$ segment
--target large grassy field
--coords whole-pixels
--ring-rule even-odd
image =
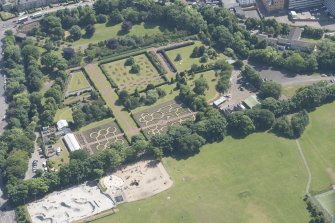
[[[148,84],[158,85],[164,82],[164,79],[160,76],[158,72],[149,60],[145,54],[141,54],[133,57],[136,65],[137,63],[140,67],[140,73],[131,73],[131,66],[126,66],[125,64],[127,59],[118,60],[102,65],[105,70],[109,76],[116,84],[121,90],[125,88],[128,92],[133,93],[137,89],[140,91],[145,90]]]
[[[196,57],[197,58],[191,57],[193,50],[196,46],[198,47],[202,45],[204,45],[200,42],[195,42],[195,44],[193,45],[183,47],[167,51],[166,52],[167,55],[174,64],[178,71],[182,71],[189,70],[193,64],[201,65],[202,64],[206,64],[214,62],[214,61],[209,59],[208,62],[204,63],[202,63],[200,62],[200,58]],[[179,53],[183,59],[180,61],[176,61],[176,58]],[[223,55],[219,55],[218,59],[219,58],[224,58]]]
[[[166,168],[175,183],[172,188],[146,200],[120,205],[119,210],[116,214],[94,221],[94,223],[131,223],[135,222],[139,223],[158,222],[162,223],[181,222],[216,222],[220,223],[243,222],[257,223],[264,222],[280,223],[284,222],[291,223],[308,222],[308,213],[303,199],[307,178],[306,171],[300,158],[294,141],[283,139],[267,133],[252,134],[245,139],[239,140],[227,138],[222,142],[204,146],[200,153],[185,160],[176,160],[172,158],[165,158],[163,161]]]
[[[334,151],[335,145],[335,139],[334,135],[335,131],[335,120],[334,115],[335,107],[335,103],[322,106],[315,111],[310,114],[310,123],[301,139],[301,145],[304,149],[305,155],[311,169],[312,175],[312,180],[311,189],[315,192],[326,189],[330,185],[335,183],[335,155]]]
[[[122,23],[111,26],[109,26],[105,24],[95,24],[96,31],[95,31],[94,35],[90,38],[82,38],[79,40],[74,42],[73,45],[76,46],[90,43],[94,43],[112,38],[124,36],[129,35],[134,35],[141,36],[158,34],[163,32],[167,29],[166,28],[160,25],[156,24],[145,23],[137,24],[133,25],[133,26],[129,33],[125,34],[126,33],[122,33],[121,28]],[[85,32],[83,29],[83,34],[85,34]]]

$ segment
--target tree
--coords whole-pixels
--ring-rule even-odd
[[[259,97],[263,99],[268,98],[266,97],[271,97],[277,99],[281,96],[282,86],[279,84],[273,81],[266,81],[262,83],[259,92]]]
[[[23,179],[27,170],[28,162],[28,153],[25,151],[17,150],[13,150],[9,155],[7,159],[5,168],[6,170],[6,174],[7,178],[14,177],[15,177]]]
[[[234,135],[240,136],[244,137],[250,134],[255,131],[255,127],[251,119],[246,115],[241,112],[234,112],[236,113],[232,113],[228,118],[228,125],[230,132]]]
[[[96,30],[95,26],[91,24],[90,24],[86,26],[85,29],[85,36],[90,38],[91,37],[93,36]]]
[[[205,91],[209,89],[209,87],[206,79],[202,76],[200,78],[194,81],[194,85],[195,85],[193,90],[196,94],[200,95],[204,95]]]
[[[107,41],[107,47],[114,50],[115,49],[117,49],[120,45],[118,40],[114,38],[110,39]],[[130,58],[131,58],[130,56],[127,60]]]
[[[53,70],[56,68],[61,70],[65,70],[67,68],[67,64],[64,58],[60,57],[56,52],[52,51],[53,52],[49,52],[42,55],[41,60],[41,64],[45,66],[47,68],[51,70]]]
[[[175,61],[181,61],[182,59],[182,57],[180,53],[178,53],[175,59]]]
[[[158,100],[159,96],[156,90],[152,89],[153,90],[148,90],[146,93],[146,95],[145,104],[150,105],[154,104],[157,100]]]
[[[131,67],[131,68],[130,72],[133,73],[138,74],[136,73],[140,73],[140,68],[141,70],[140,65],[136,64],[133,64]]]
[[[305,111],[307,110],[304,110],[298,113],[293,115],[291,119],[291,123],[292,127],[293,135],[295,138],[299,138],[301,136],[309,122],[309,120],[308,113]]]
[[[80,39],[82,34],[81,33],[81,29],[78,25],[74,25],[74,27],[73,25],[69,31],[70,35],[70,39],[74,41],[78,40]]]
[[[290,138],[292,138],[293,134],[293,133],[290,121],[288,117],[284,116],[283,116],[279,118],[275,121],[272,131],[273,131],[276,135],[285,137]]]
[[[266,109],[251,109],[246,111],[246,115],[248,115],[252,121],[255,126],[256,130],[260,131],[264,131],[270,129],[272,126],[275,120],[275,115],[270,111]]]
[[[81,109],[77,109],[73,111],[73,114],[72,114],[75,127],[78,128],[83,127],[86,122],[86,115]]]
[[[135,64],[135,62],[134,57],[130,56],[132,57],[127,58],[125,62],[125,66],[131,66]]]
[[[101,23],[100,24],[106,23],[107,19],[107,16],[102,14],[100,14],[96,16],[97,23]]]
[[[127,33],[132,29],[132,22],[128,21],[124,21],[122,24],[121,28],[122,32]]]
[[[119,10],[116,9],[115,11],[114,9],[110,15],[110,18],[109,23],[113,24],[117,24],[124,21],[124,19],[122,15]]]
[[[249,66],[245,66],[244,70],[241,73],[242,77],[248,82],[253,85],[256,89],[259,89],[262,83],[262,80],[260,74],[255,70],[251,67]]]
[[[129,95],[128,91],[124,90],[121,90],[119,93],[119,103],[121,104],[125,104],[125,102],[129,99],[130,95]]]
[[[84,160],[88,159],[89,155],[90,154],[86,151],[88,150],[82,149],[81,150],[77,150],[70,153],[70,159],[74,159],[84,161]]]
[[[67,47],[63,49],[63,51],[62,56],[67,60],[69,60],[75,57],[76,54],[74,49],[71,47]]]

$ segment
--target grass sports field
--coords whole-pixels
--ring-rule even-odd
[[[195,44],[188,46],[183,47],[167,51],[166,52],[167,55],[174,64],[178,71],[184,71],[190,69],[193,64],[201,65],[202,64],[207,64],[215,61],[209,59],[207,63],[202,63],[200,62],[200,58],[192,58],[191,56],[194,48],[197,46],[200,47],[198,46],[204,45],[200,42],[195,42]],[[175,60],[178,54],[180,54],[182,58],[182,60],[181,61],[177,61]],[[221,58],[220,56],[217,58]]]
[[[127,89],[128,92],[133,93],[137,89],[140,91],[146,89],[147,85],[150,84],[157,85],[163,83],[164,79],[160,76],[158,72],[155,68],[151,63],[145,54],[141,54],[133,57],[136,65],[137,63],[140,67],[140,73],[131,73],[131,66],[126,66],[125,64],[127,59],[123,59],[121,60],[115,61],[102,65],[104,69],[107,73],[113,80],[120,89]]]
[[[74,92],[82,90],[87,89],[91,86],[90,85],[88,81],[84,75],[81,71],[78,71],[73,73],[72,72],[67,91],[70,93],[70,92]]]
[[[335,214],[335,190],[331,190],[326,192],[315,196],[315,197],[317,200],[326,211],[332,216],[334,216]]]
[[[271,134],[258,133],[241,140],[236,140],[229,137],[220,143],[216,143],[203,147],[200,153],[185,160],[177,160],[170,158],[163,159],[164,164],[174,183],[172,188],[153,197],[142,201],[120,205],[119,210],[116,214],[94,221],[94,223],[128,223],[136,222],[140,223],[157,222],[163,223],[178,222],[192,223],[197,222],[242,222],[255,223],[266,222],[279,223],[286,222],[295,223],[308,222],[308,214],[303,198],[307,179],[307,175],[294,141],[279,138]]]
[[[335,130],[335,120],[334,115],[335,107],[335,103],[322,106],[315,111],[310,114],[310,123],[301,139],[301,146],[303,147],[305,155],[310,167],[312,175],[312,182],[311,187],[312,191],[317,192],[325,189],[330,185],[335,183],[335,155],[334,151],[335,145],[335,140],[334,136]]]
[[[115,37],[119,37],[127,35],[132,35],[141,36],[158,34],[163,32],[167,29],[165,27],[155,24],[145,23],[137,24],[133,25],[133,26],[129,33],[125,34],[121,32],[121,27],[122,23],[119,24],[111,26],[106,26],[106,24],[95,24],[95,25],[96,30],[92,38],[82,38],[72,44],[75,46],[91,43],[94,43]],[[85,34],[85,32],[83,29],[83,34]]]

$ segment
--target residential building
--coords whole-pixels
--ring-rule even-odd
[[[332,14],[334,17],[335,15],[335,0],[324,0],[324,4],[326,8],[327,8],[331,15]]]
[[[317,7],[323,4],[323,0],[289,0],[288,4],[288,8],[291,10],[294,10],[308,8]]]
[[[279,11],[285,9],[286,4],[287,0],[261,0],[261,1],[265,8],[267,12],[272,12]]]

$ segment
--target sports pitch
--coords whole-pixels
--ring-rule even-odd
[[[149,60],[145,54],[139,54],[141,55],[134,56],[135,64],[138,64],[140,67],[140,73],[131,73],[131,66],[126,66],[125,63],[127,59],[124,59],[104,64],[102,66],[107,73],[107,74],[116,84],[121,90],[125,89],[132,94],[136,89],[140,90],[138,91],[145,90],[148,84],[152,84],[156,86],[156,85],[164,83],[164,80],[162,76],[160,76],[158,72]]]

